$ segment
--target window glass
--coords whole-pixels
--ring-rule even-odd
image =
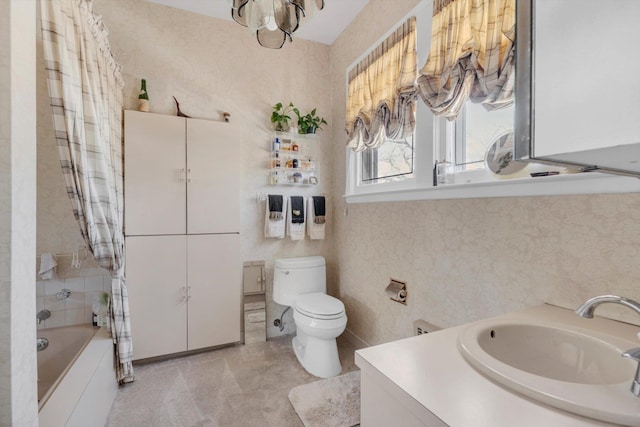
[[[496,138],[505,133],[513,131],[515,107],[513,105],[509,107],[498,110],[488,111],[480,104],[475,104],[471,102],[467,102],[464,110],[461,116],[456,120],[455,131],[455,162],[457,166],[479,167],[483,167],[484,163],[485,155],[489,146]]]
[[[414,138],[410,137],[402,140],[388,140],[378,148],[366,150],[360,153],[362,165],[362,183],[368,183],[379,182],[383,179],[388,180],[396,180],[406,178],[412,176],[414,159],[413,152],[413,142]]]

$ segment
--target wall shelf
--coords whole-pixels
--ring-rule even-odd
[[[315,138],[315,135],[305,135],[290,133],[275,132],[270,142],[270,156],[268,164],[269,173],[267,182],[272,185],[315,186],[318,182],[316,163],[311,156],[308,144],[310,138]]]

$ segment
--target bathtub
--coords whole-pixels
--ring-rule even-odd
[[[97,329],[90,325],[79,325],[38,330],[37,338],[45,338],[49,340],[49,344],[46,349],[37,353],[38,377],[38,396],[39,408],[42,408],[50,395],[83,350],[93,337]]]
[[[104,425],[118,387],[115,377],[113,353],[113,342],[110,335],[105,328],[95,328],[89,324],[39,330],[36,336],[50,340],[47,349],[37,352],[38,364],[38,383],[39,423],[40,427],[55,426],[93,426]]]

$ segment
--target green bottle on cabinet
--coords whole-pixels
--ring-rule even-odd
[[[148,94],[146,88],[146,80],[142,78],[141,83],[141,89],[139,93],[138,100],[138,110],[142,112],[149,112],[149,99]]]

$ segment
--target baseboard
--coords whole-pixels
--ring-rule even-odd
[[[351,344],[357,349],[355,350],[366,348],[370,346],[369,344],[354,333],[349,329],[347,328],[344,332],[342,336]]]

